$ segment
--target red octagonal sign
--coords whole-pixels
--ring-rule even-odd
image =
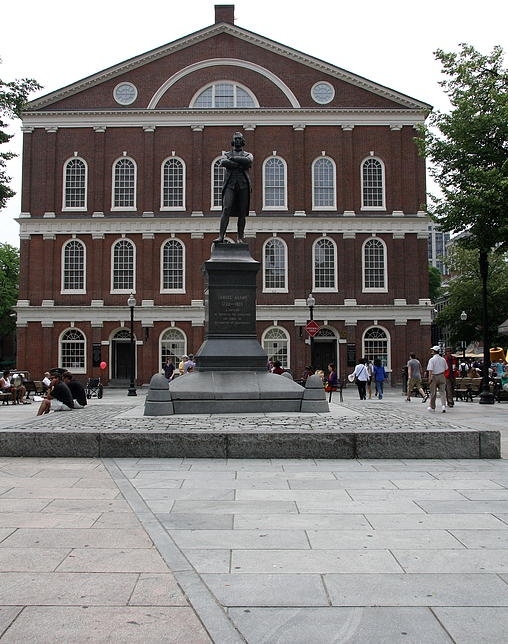
[[[320,329],[319,325],[316,321],[312,320],[307,323],[305,329],[310,336],[313,337],[317,334]]]

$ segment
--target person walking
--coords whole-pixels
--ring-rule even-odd
[[[411,392],[415,389],[419,392],[422,397],[422,403],[426,403],[428,396],[423,389],[422,384],[422,366],[415,353],[411,353],[410,358],[407,364],[408,377],[407,394],[406,401],[411,402]]]
[[[451,347],[446,347],[445,350],[444,358],[447,364],[447,367],[444,374],[446,379],[446,392],[447,406],[451,408],[454,406],[455,375],[454,362],[452,351]]]
[[[439,346],[436,345],[431,348],[432,355],[428,362],[427,367],[428,376],[430,387],[430,398],[428,411],[435,411],[437,391],[439,391],[442,405],[442,413],[446,413],[446,379],[444,374],[446,370],[447,366],[446,360],[439,354]]]
[[[360,400],[366,400],[366,388],[367,382],[369,378],[368,370],[365,364],[366,360],[363,358],[361,358],[356,366],[354,371],[352,375],[354,376],[357,386]]]
[[[387,376],[384,367],[381,362],[380,358],[375,358],[372,369],[373,371],[373,379],[375,383],[375,393],[379,400],[383,398],[384,390],[384,382]]]

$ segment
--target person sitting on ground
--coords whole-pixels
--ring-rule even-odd
[[[63,381],[69,388],[71,392],[73,399],[73,409],[79,409],[84,408],[87,404],[86,392],[84,388],[80,382],[73,380],[73,375],[69,372],[64,372],[62,376]]]
[[[62,380],[62,376],[58,373],[54,372],[51,379],[51,387],[50,391],[41,403],[38,411],[37,416],[49,413],[51,411],[68,411],[73,409],[74,407],[73,397],[69,388]]]

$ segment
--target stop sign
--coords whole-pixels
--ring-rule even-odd
[[[305,329],[309,335],[309,336],[314,337],[318,332],[320,328],[319,324],[316,321],[312,320],[307,323]]]

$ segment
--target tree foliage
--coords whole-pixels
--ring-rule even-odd
[[[0,145],[7,143],[13,137],[5,132],[7,125],[4,118],[19,118],[23,109],[26,104],[28,95],[32,92],[42,88],[34,79],[21,79],[8,82],[4,82],[0,77]],[[0,154],[0,210],[4,208],[8,199],[15,194],[9,186],[10,178],[6,173],[6,162],[16,156],[13,152],[2,152]]]
[[[14,331],[15,327],[15,320],[10,315],[12,309],[16,304],[18,297],[19,271],[20,265],[19,250],[8,244],[0,243],[0,335],[6,335]]]
[[[420,149],[433,164],[429,171],[442,191],[442,197],[431,199],[430,213],[444,231],[467,232],[466,244],[486,251],[502,245],[504,250],[508,249],[508,73],[503,67],[503,50],[496,46],[490,55],[483,55],[467,44],[462,44],[459,53],[446,53],[440,49],[435,52],[436,59],[442,63],[442,71],[445,77],[440,83],[450,100],[452,110],[448,113],[432,113],[419,141]]]
[[[432,302],[436,302],[441,293],[441,289],[442,277],[441,273],[438,268],[433,266],[429,266],[428,270],[429,274],[429,297]]]
[[[468,249],[453,245],[446,258],[446,263],[452,275],[446,286],[446,296],[447,304],[437,316],[436,323],[441,327],[447,327],[453,347],[461,341],[469,343],[481,340],[482,316],[482,303],[479,294],[481,287],[481,277],[479,267],[478,250]],[[508,301],[508,253],[503,254],[498,252],[489,254],[489,263],[491,270],[491,275],[489,281],[488,304],[489,310],[489,327],[488,332],[492,346],[506,346],[506,337],[499,336],[497,329],[504,322],[508,315],[506,302]],[[460,317],[462,311],[466,311],[467,319],[464,323]]]

